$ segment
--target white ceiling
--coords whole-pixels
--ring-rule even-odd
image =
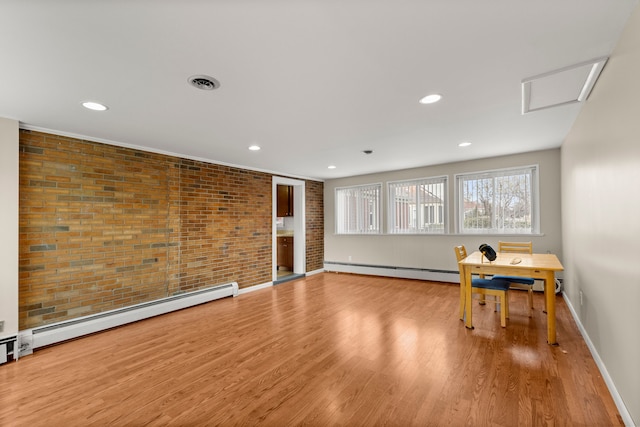
[[[94,140],[299,177],[326,179],[557,147],[561,144],[583,104],[573,104],[521,115],[521,84],[522,79],[610,54],[637,0],[227,0],[50,1],[0,0],[0,116],[18,120],[23,127],[88,138]],[[187,84],[188,77],[202,73],[220,80],[220,89],[202,92]],[[100,113],[84,109],[79,103],[89,99],[107,104],[110,110]],[[420,105],[417,100],[431,92],[444,95],[438,104]],[[263,150],[251,153],[246,147],[255,143]],[[457,147],[462,140],[474,143],[465,149]],[[375,151],[370,156],[361,153],[368,148]]]

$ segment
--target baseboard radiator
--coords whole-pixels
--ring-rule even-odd
[[[0,338],[0,365],[1,365],[18,357],[14,356],[16,347],[17,336],[10,336],[8,337]]]
[[[459,272],[455,271],[421,268],[390,266],[386,266],[325,261],[324,264],[325,271],[349,273],[390,277],[413,279],[446,282],[459,282]]]
[[[372,265],[325,261],[324,266],[325,271],[370,275],[374,275],[388,277],[403,278],[423,280],[456,283],[460,283],[460,278],[459,271],[442,270],[422,268]],[[544,291],[544,282],[538,279],[533,289],[540,292]],[[555,294],[561,292],[562,279],[555,278]]]
[[[152,317],[226,297],[238,295],[238,285],[235,281],[231,283],[191,292],[180,294],[152,301],[64,321],[19,332],[18,339],[19,356],[21,357],[32,353],[34,349],[64,341]]]

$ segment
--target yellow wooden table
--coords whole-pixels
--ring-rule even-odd
[[[472,291],[470,286],[472,274],[483,275],[503,275],[528,277],[544,280],[544,289],[547,313],[547,342],[553,345],[557,344],[556,338],[555,297],[555,271],[563,271],[563,267],[555,254],[528,254],[498,253],[496,260],[490,262],[477,251],[458,262],[463,271],[464,283],[461,283],[461,296],[464,300],[466,317],[465,324],[466,328],[473,328],[472,319]],[[520,260],[517,264],[512,262]]]

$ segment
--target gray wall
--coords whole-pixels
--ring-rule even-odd
[[[507,240],[532,241],[535,252],[551,252],[560,255],[562,250],[560,211],[560,149],[553,149],[516,155],[491,158],[352,177],[326,181],[324,189],[325,219],[325,261],[347,263],[458,271],[453,250],[455,245],[464,244],[470,252],[477,249],[482,242],[497,246],[498,240]],[[383,212],[386,205],[386,183],[389,181],[447,175],[450,201],[449,219],[450,231],[454,231],[454,174],[461,173],[530,165],[539,164],[540,188],[541,234],[536,236],[460,235],[336,235],[334,219],[335,206],[334,195],[336,187],[383,182]],[[383,214],[384,229],[386,230],[386,215]],[[454,274],[451,280],[458,280]]]
[[[0,338],[7,336],[15,336],[18,331],[18,171],[18,152],[19,144],[18,139],[19,125],[18,121],[0,118],[0,181],[2,185],[2,196],[0,206],[0,220],[2,224],[0,230],[0,320],[5,322],[4,331],[0,332]]]
[[[563,234],[566,293],[584,329],[636,425],[640,425],[640,334],[638,317],[640,298],[640,255],[637,250],[640,232],[640,78],[640,9],[636,8],[591,95],[562,146],[561,162],[563,175],[562,184]]]

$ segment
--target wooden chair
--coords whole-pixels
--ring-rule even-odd
[[[471,283],[472,293],[479,294],[484,298],[487,295],[495,296],[493,302],[500,305],[501,326],[506,328],[506,320],[508,317],[508,291],[510,283],[506,280],[478,278],[474,278]],[[467,257],[466,248],[462,245],[454,247],[457,260],[459,262]],[[460,319],[463,320],[465,311],[465,299],[462,286],[461,286],[460,309]],[[461,285],[465,279],[462,267],[459,265]]]
[[[498,252],[515,253],[525,253],[532,254],[532,242],[510,242],[498,241]]]
[[[512,276],[496,275],[493,279],[505,280],[509,282],[512,288],[520,289],[524,289],[528,291],[529,307],[529,317],[532,317],[533,307],[533,286],[536,281],[532,278]],[[498,252],[505,253],[515,253],[513,254],[521,253],[532,254],[532,242],[508,242],[498,241]]]

